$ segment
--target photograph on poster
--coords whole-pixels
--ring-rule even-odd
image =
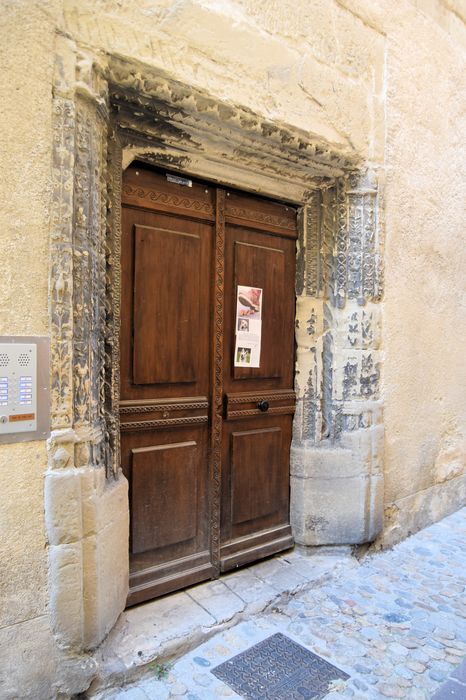
[[[249,348],[239,347],[237,351],[237,362],[241,362],[243,364],[249,365],[251,361],[251,348]]]
[[[260,363],[262,320],[262,306],[263,290],[260,288],[244,286],[239,285],[237,289],[236,310],[236,338],[234,358],[234,367],[259,367]]]
[[[252,287],[238,286],[237,305],[237,317],[248,317],[255,320],[261,320],[262,293],[262,289]]]

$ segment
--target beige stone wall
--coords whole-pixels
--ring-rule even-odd
[[[50,87],[54,57],[48,49],[54,42],[54,16],[58,5],[51,3],[34,6],[27,2],[2,3],[1,39],[0,124],[0,255],[2,270],[0,277],[0,334],[48,335],[47,293],[48,279],[48,242],[52,127]],[[0,581],[0,666],[5,675],[2,691],[5,698],[15,687],[10,685],[9,678],[14,672],[20,650],[24,650],[26,659],[30,660],[33,653],[30,643],[22,648],[23,641],[37,634],[37,641],[49,652],[53,645],[47,618],[47,557],[43,515],[43,475],[48,463],[44,441],[0,446],[0,487],[2,495],[0,510],[0,560],[3,566]],[[15,657],[10,651],[16,647]]]
[[[392,542],[458,508],[466,500],[466,404],[464,397],[466,370],[464,355],[466,249],[464,231],[466,192],[464,134],[466,129],[465,96],[466,92],[465,29],[460,24],[458,15],[425,2],[431,12],[424,14],[407,7],[399,24],[387,34],[386,123],[386,236],[384,326],[384,381],[386,444],[385,460],[386,542]],[[451,33],[445,32],[447,21],[451,22]]]
[[[123,3],[111,0],[3,0],[1,30],[1,70],[0,117],[0,223],[1,275],[0,334],[47,335],[49,331],[47,300],[51,198],[52,84],[56,30],[105,64],[105,52],[127,56],[163,70],[179,80],[206,90],[220,100],[242,105],[276,122],[299,127],[332,145],[336,150],[373,166],[385,184],[385,292],[382,327],[383,393],[385,404],[385,468],[386,540],[387,544],[459,507],[466,494],[466,423],[464,351],[466,254],[463,234],[466,194],[463,138],[466,126],[464,113],[466,29],[459,0],[222,0],[143,0]],[[57,687],[79,689],[93,670],[87,660],[79,672],[57,647],[48,616],[48,570],[43,491],[47,457],[44,442],[0,446],[0,560],[4,562],[0,586],[0,667],[7,670],[0,697],[51,697]],[[92,540],[87,540],[87,562],[95,558]],[[18,674],[18,649],[27,662]],[[109,495],[106,504],[118,501]]]

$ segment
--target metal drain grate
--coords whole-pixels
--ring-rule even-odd
[[[329,691],[329,685],[338,679],[345,680],[349,678],[347,674],[320,657],[280,633],[271,636],[213,669],[212,673],[219,679],[227,684],[246,700],[321,700]]]

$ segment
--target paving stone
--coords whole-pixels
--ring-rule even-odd
[[[466,687],[463,685],[456,682],[456,681],[451,680],[446,683],[432,696],[432,700],[465,700],[466,696]]]
[[[426,668],[425,664],[422,663],[418,661],[412,660],[411,662],[411,660],[406,663],[407,668],[415,672],[416,673],[422,673],[424,672]]]
[[[279,593],[289,592],[305,585],[306,581],[305,577],[295,571],[292,565],[277,559],[270,559],[254,566],[253,574],[261,579]]]
[[[368,674],[372,673],[373,669],[373,666],[369,666],[365,664],[357,663],[354,666],[355,671],[362,674]]]
[[[393,654],[397,656],[403,656],[401,657],[407,656],[409,652],[407,648],[401,644],[398,643],[398,642],[394,642],[388,645],[388,651]]]
[[[265,581],[256,576],[252,570],[241,570],[225,576],[222,580],[228,588],[238,596],[252,609],[261,610],[270,602],[275,599],[276,591]]]
[[[168,700],[170,694],[170,690],[168,685],[162,681],[156,679],[152,679],[144,679],[140,682],[139,686],[150,700]]]
[[[459,659],[457,656],[447,655],[445,655],[444,660],[450,664],[455,665],[458,663]]]
[[[149,647],[161,642],[161,649],[171,649],[168,643],[174,640],[170,617],[173,611],[177,630],[183,629],[183,614],[189,616],[191,611],[200,623],[198,628],[188,625],[191,634],[212,634],[212,629],[221,628],[217,635],[190,650],[174,664],[169,678],[159,681],[143,679],[137,685],[116,691],[115,699],[136,688],[145,694],[137,699],[164,700],[178,697],[184,700],[216,700],[223,697],[235,700],[240,697],[212,675],[212,668],[278,631],[290,637],[350,675],[347,685],[328,694],[325,700],[353,697],[357,700],[375,700],[385,698],[405,698],[409,700],[423,700],[466,697],[458,694],[458,688],[466,689],[466,665],[460,665],[466,650],[466,608],[459,598],[464,593],[466,514],[464,510],[412,537],[390,551],[366,557],[358,564],[340,563],[330,578],[325,572],[325,564],[296,552],[263,562],[225,577],[222,581],[198,586],[184,593],[162,599],[162,619],[144,615],[149,606],[141,606],[134,614],[141,626],[139,635],[130,635],[130,640],[142,654],[142,659],[150,658]],[[227,629],[228,620],[239,612],[242,621]],[[448,695],[435,695],[446,678]],[[117,669],[121,667],[120,657],[112,659]],[[317,568],[321,574],[309,584]],[[122,667],[128,672],[129,655]],[[414,551],[426,548],[428,555]],[[444,591],[456,594],[443,596]],[[278,598],[285,592],[293,594]]]
[[[461,665],[452,672],[451,676],[455,679],[460,681],[465,684],[466,684],[466,659]]]
[[[191,588],[188,594],[193,600],[204,608],[218,622],[223,622],[229,620],[244,609],[245,605],[244,601],[221,581],[213,581]]]
[[[453,647],[446,647],[445,649],[445,653],[451,655],[461,658],[465,656],[465,654],[464,650],[457,649]]]
[[[423,649],[417,649],[412,651],[410,655],[411,659],[419,662],[425,664],[432,658],[431,649],[428,651],[426,647],[423,647]]]
[[[402,698],[406,697],[406,691],[394,685],[384,684],[378,684],[377,689],[384,697],[393,698]]]
[[[455,639],[456,635],[452,630],[435,628],[433,636],[435,640],[441,638],[439,639],[451,640]]]
[[[126,689],[119,689],[115,694],[107,695],[108,700],[148,700],[148,696],[141,688],[137,687],[130,687]]]
[[[427,644],[424,648],[426,652],[429,656],[431,659],[440,660],[445,659],[446,654],[444,650],[442,649],[438,649],[428,645]]]
[[[405,638],[403,641],[403,645],[410,650],[419,648],[420,643],[423,643],[418,640],[414,638]]]
[[[448,674],[449,673],[437,668],[433,668],[429,670],[429,675],[433,680],[440,681],[444,681]]]

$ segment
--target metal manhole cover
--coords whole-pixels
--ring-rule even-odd
[[[212,673],[219,679],[227,684],[238,694],[246,700],[321,700],[329,691],[329,684],[337,679],[345,680],[349,678],[347,674],[279,632],[212,669]]]

